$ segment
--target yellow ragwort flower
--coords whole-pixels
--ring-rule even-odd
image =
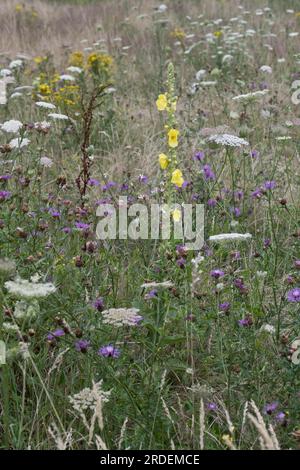
[[[168,167],[169,163],[169,159],[168,159],[167,155],[166,155],[163,153],[162,152],[159,156],[159,163],[162,170],[164,170]]]
[[[169,147],[174,148],[176,148],[178,145],[178,139],[179,131],[175,129],[170,129],[168,133],[168,141]]]
[[[222,35],[223,34],[222,31],[216,31],[213,33],[216,38],[220,38]]]
[[[51,94],[51,89],[49,85],[47,84],[40,84],[39,87],[39,92],[44,95],[48,95]]]
[[[161,111],[165,110],[167,107],[167,98],[165,94],[160,94],[158,97],[157,101],[156,99],[156,105],[158,110]]]
[[[171,181],[172,183],[181,188],[184,182],[184,179],[181,170],[177,169],[173,171]]]

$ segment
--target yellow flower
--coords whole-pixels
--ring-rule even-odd
[[[51,89],[49,85],[45,84],[40,84],[39,87],[39,92],[44,95],[48,95],[51,94]]]
[[[84,66],[83,65],[84,57],[82,52],[80,51],[76,51],[72,53],[69,60],[70,65],[80,67]]]
[[[216,31],[213,33],[216,38],[220,38],[222,35],[223,34],[222,31]]]
[[[169,159],[168,159],[167,155],[166,155],[163,153],[162,152],[159,156],[159,163],[162,170],[164,170],[168,167],[169,163]]]
[[[156,99],[156,105],[158,110],[161,111],[165,110],[167,106],[167,98],[165,94],[160,94],[158,97],[157,101]]]
[[[179,28],[177,28],[170,33],[172,37],[180,41],[182,41],[184,40],[186,36],[185,32],[181,29]]]
[[[179,131],[175,129],[170,129],[168,133],[168,143],[171,148],[176,148],[178,145],[178,139]]]
[[[47,57],[44,57],[38,56],[34,58],[34,62],[38,65],[39,65],[46,60],[47,60]]]
[[[17,4],[15,7],[15,11],[17,12],[21,12],[23,10],[23,6],[21,4]]]
[[[174,222],[179,222],[181,219],[181,211],[179,209],[175,209],[172,213],[172,215]]]
[[[296,17],[300,17],[300,11],[295,14]]]
[[[181,170],[177,169],[173,171],[171,181],[174,184],[179,187],[182,187],[184,180]]]

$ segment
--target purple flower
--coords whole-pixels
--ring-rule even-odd
[[[210,272],[210,276],[216,279],[218,279],[224,276],[225,274],[222,270],[218,269],[215,269]]]
[[[60,211],[56,209],[52,208],[51,207],[48,211],[52,217],[57,218],[59,218],[61,215]]]
[[[203,161],[205,157],[205,155],[203,151],[198,151],[198,153],[197,151],[193,157],[193,160],[198,161]]]
[[[282,412],[277,413],[275,417],[275,420],[279,422],[280,423],[284,423],[286,419],[286,415],[285,413],[281,411]]]
[[[271,245],[271,239],[265,239],[264,242],[264,246],[265,248],[269,248]]]
[[[8,174],[4,175],[0,175],[0,181],[6,181],[12,178],[12,176]]]
[[[264,188],[267,190],[271,190],[275,188],[276,186],[276,182],[274,181],[266,181],[264,184]]]
[[[58,337],[61,337],[65,335],[65,331],[62,329],[58,329],[53,332],[52,332],[47,335],[47,339],[50,341]]]
[[[76,228],[81,231],[86,231],[90,229],[90,224],[88,224],[81,222],[76,222],[75,225]]]
[[[270,415],[276,410],[278,406],[278,402],[276,401],[277,402],[273,402],[265,405],[263,409],[264,414],[266,414]]]
[[[118,358],[120,355],[120,350],[112,345],[102,346],[98,351],[98,355],[100,355],[103,357],[107,357]]]
[[[184,267],[186,263],[186,259],[182,257],[180,258],[176,261],[177,266],[181,268],[185,268]]]
[[[207,201],[207,205],[210,207],[214,207],[218,204],[217,203],[216,199],[210,199]]]
[[[99,186],[100,184],[99,180],[98,180],[94,178],[90,178],[88,181],[88,185],[93,186]]]
[[[158,291],[157,289],[153,289],[151,290],[146,294],[144,298],[147,300],[152,299],[157,297]]]
[[[259,152],[257,150],[253,150],[250,152],[250,156],[255,159],[259,157]]]
[[[251,317],[250,316],[246,316],[246,317],[240,320],[238,320],[238,324],[243,327],[247,327],[252,325],[253,323],[253,321]]]
[[[240,217],[241,213],[241,209],[238,207],[231,207],[230,212],[232,212],[232,214],[236,217]]]
[[[230,309],[230,304],[229,302],[225,302],[220,304],[219,305],[220,312],[221,311],[225,313],[227,313]]]
[[[7,191],[0,191],[0,202],[5,200],[11,197],[11,192]]]
[[[100,297],[96,299],[92,304],[92,305],[96,310],[101,312],[104,308],[104,301],[102,297]]]
[[[72,229],[69,227],[64,227],[62,230],[63,232],[67,234],[71,233]]]
[[[300,288],[295,288],[291,290],[287,293],[287,300],[290,302],[300,302]]]
[[[251,197],[254,199],[258,199],[262,197],[262,192],[260,188],[255,189],[251,194]]]
[[[215,174],[212,170],[210,166],[210,165],[207,164],[203,166],[203,170],[204,178],[207,180],[215,180]]]
[[[106,191],[111,188],[115,187],[118,184],[113,181],[110,181],[108,182],[104,185],[103,185],[101,189],[103,190],[101,191]]]
[[[139,182],[146,184],[148,181],[148,177],[145,175],[141,174],[140,176],[139,174]]]
[[[90,341],[82,339],[79,340],[75,342],[75,347],[76,351],[86,353],[88,349],[90,346]]]
[[[213,402],[209,402],[208,404],[207,402],[206,408],[207,406],[207,410],[211,411],[215,411],[217,409],[217,405]]]

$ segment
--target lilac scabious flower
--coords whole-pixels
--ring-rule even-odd
[[[203,161],[205,157],[205,155],[203,151],[198,151],[198,153],[197,151],[193,157],[193,160],[198,161]]]
[[[265,181],[264,186],[264,188],[267,190],[271,190],[275,188],[276,186],[276,182],[274,181]]]
[[[204,178],[207,180],[215,180],[215,174],[212,170],[210,166],[210,165],[207,164],[203,166],[203,170]]]
[[[75,342],[75,347],[76,351],[84,353],[86,353],[88,349],[90,346],[90,341],[83,339],[81,339]]]
[[[287,300],[294,303],[296,302],[300,302],[300,288],[295,288],[291,290],[287,293]]]
[[[271,415],[278,407],[279,404],[276,400],[275,402],[269,403],[264,406],[263,410],[264,414],[266,414]]]
[[[47,339],[50,341],[55,339],[55,338],[64,336],[65,335],[65,331],[62,329],[58,329],[53,332],[52,332],[47,335]]]
[[[218,279],[224,276],[225,275],[224,271],[223,271],[219,269],[215,269],[210,272],[210,276],[216,279]]]
[[[102,297],[100,297],[96,299],[92,304],[92,305],[97,311],[101,312],[104,308],[104,301]]]
[[[120,350],[112,345],[102,346],[98,351],[98,355],[102,356],[103,357],[107,357],[118,358],[120,355]]]
[[[11,197],[11,192],[7,191],[0,191],[0,202],[8,199]]]

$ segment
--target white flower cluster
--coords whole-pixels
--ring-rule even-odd
[[[102,312],[103,319],[103,323],[108,324],[115,326],[135,326],[144,318],[139,315],[139,309],[133,308],[112,308]]]
[[[207,140],[209,141],[207,142],[213,142],[220,145],[233,147],[237,147],[248,146],[249,144],[246,140],[231,134],[218,134],[210,136]]]
[[[6,132],[9,133],[13,133],[17,134],[23,126],[22,122],[21,122],[17,120],[11,120],[4,122],[1,127],[1,130]]]
[[[174,286],[174,285],[171,281],[167,280],[169,281],[157,282],[153,282],[145,283],[141,285],[141,288],[160,288],[158,287],[165,288],[169,288]]]
[[[56,287],[51,283],[42,283],[32,282],[19,278],[18,278],[13,281],[8,281],[4,284],[9,293],[18,297],[26,299],[37,298],[42,298],[48,296],[56,291]]]
[[[242,234],[240,233],[225,233],[227,234],[222,234],[214,235],[209,237],[209,241],[218,242],[234,241],[238,241],[250,239],[252,238],[252,235],[249,233]]]
[[[259,90],[255,92],[251,92],[246,94],[239,95],[232,98],[233,101],[244,102],[252,101],[257,99],[266,95],[269,91],[270,90],[267,89],[263,90]]]
[[[78,393],[74,395],[69,397],[70,402],[75,410],[81,413],[86,410],[90,409],[90,410],[94,411],[100,399],[103,402],[108,402],[111,391],[102,391],[102,379],[98,382],[93,384],[92,388],[85,388]]]

